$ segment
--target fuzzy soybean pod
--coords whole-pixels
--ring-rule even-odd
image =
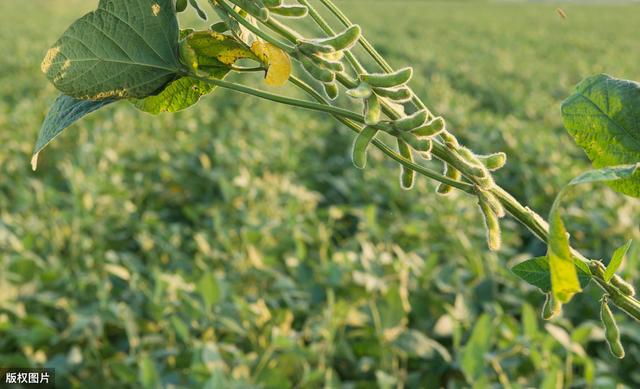
[[[325,83],[323,84],[325,92],[327,96],[330,100],[334,100],[338,97],[339,91],[338,84],[334,82],[330,83]]]
[[[297,43],[298,49],[303,53],[309,55],[317,55],[334,53],[335,49],[330,46],[322,44],[316,40],[310,40],[300,39]]]
[[[289,18],[302,18],[308,16],[308,8],[303,5],[281,5],[283,6],[269,8],[269,11],[273,14],[284,17]]]
[[[457,150],[461,147],[456,137],[445,129],[440,135],[442,138],[444,142],[447,147],[448,148],[452,150]]]
[[[365,99],[369,97],[373,92],[372,88],[367,84],[365,83],[360,83],[356,88],[350,89],[346,92],[348,96],[358,99]]]
[[[324,58],[318,55],[311,55],[310,58],[311,59],[318,65],[327,69],[333,72],[335,72],[339,73],[344,71],[345,70],[344,66],[341,62],[337,61],[331,61]]]
[[[490,192],[485,190],[479,189],[478,194],[482,199],[484,201],[489,205],[498,218],[503,218],[506,214],[505,210],[502,204],[495,195]]]
[[[423,158],[428,160],[431,159],[431,152],[433,145],[432,139],[423,138],[419,138],[409,132],[403,132],[399,134],[401,139],[408,143],[412,148],[420,153]]]
[[[332,83],[335,79],[335,73],[329,70],[318,65],[311,59],[305,56],[303,56],[300,60],[304,68],[311,76],[319,81],[326,83]]]
[[[479,155],[478,158],[489,171],[495,171],[501,169],[506,164],[507,158],[506,154],[502,152],[498,152],[500,153],[496,153],[488,155]]]
[[[410,101],[412,97],[412,93],[410,89],[406,87],[400,87],[398,88],[374,88],[374,92],[381,97],[387,98],[393,101],[400,103],[406,102]]]
[[[360,169],[365,169],[367,162],[367,150],[369,145],[374,138],[378,131],[378,130],[372,127],[365,126],[355,139],[352,150],[352,161],[355,166]]]
[[[393,88],[402,86],[409,82],[413,74],[413,68],[407,67],[396,71],[392,73],[361,74],[360,79],[374,87],[383,88]]]
[[[187,0],[177,0],[175,3],[176,12],[180,13],[181,12],[185,11],[186,8],[188,4]]]
[[[432,137],[437,135],[441,133],[445,130],[446,125],[445,120],[441,117],[437,117],[425,124],[411,131],[417,136],[422,137]]]
[[[371,94],[365,101],[365,123],[368,125],[374,125],[379,124],[382,110],[379,98],[375,94]]]
[[[487,242],[490,250],[495,251],[499,250],[502,244],[501,229],[499,219],[493,210],[490,205],[483,197],[479,195],[478,198],[478,203],[480,207],[482,213],[484,217],[485,225],[487,233]]]
[[[228,0],[232,3],[236,5],[245,11],[259,20],[263,22],[267,22],[269,18],[269,11],[261,0]]]
[[[423,125],[427,119],[428,114],[426,110],[421,110],[416,112],[411,115],[401,118],[393,122],[393,127],[399,131],[406,132],[412,131],[417,128]]]
[[[400,181],[401,187],[405,190],[409,190],[413,188],[415,181],[415,171],[406,167],[403,165],[401,165]],[[413,162],[413,156],[410,148],[408,144],[403,140],[398,138],[397,141],[399,151],[401,156]]]
[[[449,165],[445,163],[445,175],[450,178],[454,180],[458,181],[463,177],[460,171]],[[442,183],[437,187],[437,193],[441,195],[447,195],[451,193],[454,187],[446,184]]]
[[[280,7],[282,4],[282,0],[262,0],[263,4],[268,8],[273,8]]]
[[[561,312],[562,308],[562,304],[558,300],[554,298],[552,293],[548,292],[550,293],[546,293],[546,299],[543,306],[541,315],[543,320],[550,320],[556,317]]]
[[[602,300],[600,316],[605,330],[605,337],[611,352],[616,358],[622,359],[625,355],[625,351],[620,339],[620,332],[613,314],[608,304],[608,300],[605,296]]]
[[[320,44],[331,46],[335,51],[341,51],[349,49],[355,45],[359,39],[361,35],[361,28],[357,25],[353,25],[348,28],[342,32],[332,37],[327,38],[319,40]]]
[[[627,296],[635,296],[636,292],[634,287],[623,279],[618,275],[617,274],[612,277],[611,282],[614,286],[618,288],[621,292]]]

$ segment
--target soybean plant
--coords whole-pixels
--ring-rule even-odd
[[[502,220],[508,213],[549,246],[547,255],[526,261],[514,267],[511,271],[548,295],[541,314],[545,320],[557,316],[565,305],[591,281],[604,291],[601,317],[613,354],[620,358],[625,354],[609,302],[640,322],[640,306],[632,286],[615,274],[629,245],[616,251],[606,268],[599,260],[586,258],[571,247],[562,216],[562,198],[569,189],[578,184],[604,182],[625,195],[640,197],[640,173],[637,169],[640,158],[640,125],[637,119],[640,109],[640,84],[630,81],[618,80],[606,75],[597,75],[582,82],[562,106],[565,127],[585,151],[597,169],[577,177],[558,195],[547,221],[496,184],[494,174],[506,164],[507,155],[499,151],[489,155],[478,155],[470,145],[462,145],[444,118],[433,113],[409,85],[415,72],[409,67],[394,69],[332,0],[318,0],[319,5],[342,25],[335,30],[310,1],[256,0],[171,0],[100,0],[97,9],[74,22],[48,52],[42,64],[42,71],[61,92],[44,122],[34,151],[33,168],[37,167],[37,157],[47,144],[78,119],[108,104],[125,100],[144,112],[155,114],[184,110],[218,88],[224,88],[278,103],[328,114],[356,134],[351,157],[356,168],[365,169],[368,151],[374,146],[399,164],[399,184],[409,191],[419,175],[438,182],[437,193],[444,196],[456,191],[475,197],[486,228],[489,250],[500,250]],[[275,87],[290,84],[307,94],[311,100],[292,98],[224,80],[228,73],[264,72],[266,84]],[[180,26],[176,14],[192,8],[203,20],[209,17],[206,5],[220,20],[204,31]],[[375,64],[375,69],[365,67],[352,48],[359,44]],[[361,110],[352,111],[337,104],[341,97],[358,102]],[[310,35],[297,29],[302,21],[312,25],[322,34]],[[432,159],[442,161],[442,172],[424,166],[420,161]],[[293,62],[297,64],[309,82],[294,74]],[[386,144],[380,134],[390,136],[395,145]]]

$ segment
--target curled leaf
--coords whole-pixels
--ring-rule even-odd
[[[275,86],[283,86],[288,80],[291,74],[292,68],[290,57],[282,50],[269,42],[255,41],[252,46],[251,49],[254,53],[268,69],[266,75],[265,80],[268,85]]]

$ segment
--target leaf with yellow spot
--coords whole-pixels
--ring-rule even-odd
[[[252,44],[251,49],[268,69],[266,75],[265,80],[268,85],[277,86],[283,86],[288,80],[291,74],[292,67],[290,58],[286,52],[268,42],[257,41]]]

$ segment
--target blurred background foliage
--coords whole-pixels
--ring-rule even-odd
[[[276,105],[222,90],[187,112],[151,117],[122,102],[89,117],[70,129],[43,153],[37,173],[29,171],[30,154],[39,126],[57,93],[40,74],[39,63],[47,49],[72,21],[96,5],[94,1],[66,0],[0,1],[0,145],[0,366],[44,366],[57,368],[59,387],[353,388],[524,387],[640,387],[640,334],[638,324],[619,316],[628,358],[618,362],[609,355],[598,320],[598,289],[591,287],[566,307],[563,317],[547,324],[538,319],[543,295],[514,277],[507,268],[522,260],[545,252],[545,247],[512,220],[505,221],[505,248],[496,254],[488,252],[478,211],[471,197],[457,194],[445,199],[434,195],[434,184],[422,179],[410,193],[399,189],[397,167],[374,151],[367,171],[356,171],[348,157],[353,135],[327,117]],[[638,25],[640,6],[563,6],[568,19],[561,19],[553,5],[387,2],[339,1],[394,66],[413,65],[417,71],[413,85],[435,111],[445,116],[462,140],[480,152],[506,151],[511,161],[496,179],[517,197],[544,215],[561,186],[590,165],[562,128],[558,105],[582,78],[602,71],[621,78],[640,79]],[[637,238],[640,203],[601,187],[578,189],[567,205],[567,221],[575,245],[592,258],[604,258],[627,239]],[[635,244],[627,258],[622,275],[638,284],[640,245]],[[244,76],[251,85],[260,85],[259,76]],[[301,96],[286,88],[275,91]]]

